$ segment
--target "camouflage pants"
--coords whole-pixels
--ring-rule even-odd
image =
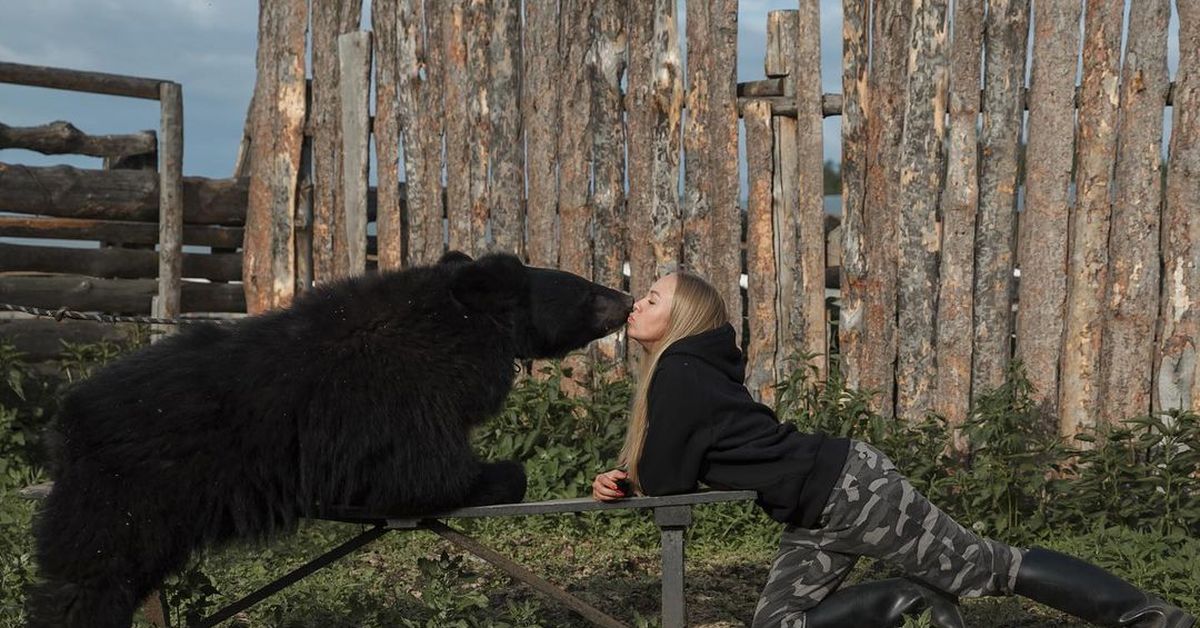
[[[884,560],[932,586],[959,596],[1011,595],[1022,556],[1021,550],[981,537],[960,525],[921,495],[882,452],[867,444],[852,440],[847,461],[815,530],[789,526],[784,531],[753,621],[753,627],[805,628],[805,612],[836,590],[861,555]]]

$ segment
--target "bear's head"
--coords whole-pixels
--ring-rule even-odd
[[[526,266],[515,256],[501,253],[489,254],[475,260],[457,250],[443,255],[438,264],[451,266],[453,274],[450,287],[451,297],[464,308],[504,321],[511,330],[518,358],[558,358],[622,327],[632,309],[633,300],[630,295],[606,287],[564,271]]]

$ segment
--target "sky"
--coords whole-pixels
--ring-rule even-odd
[[[231,177],[247,108],[254,85],[258,1],[252,0],[0,0],[0,61],[33,64],[174,80],[183,86],[185,133],[184,174],[190,176]],[[0,84],[0,121],[11,126],[34,126],[62,119],[91,134],[118,134],[159,127],[158,102]],[[739,7],[738,82],[762,79],[767,15],[769,10],[795,8],[799,0],[741,0]],[[824,92],[841,92],[841,0],[819,0],[821,8],[822,83]],[[99,160],[85,157],[44,156],[24,150],[0,150],[0,161],[36,165],[63,163],[84,167],[99,167]],[[826,118],[824,130],[825,157],[836,161],[840,155],[838,117]],[[1173,14],[1169,46],[1170,72],[1175,74],[1178,57],[1177,19]],[[685,11],[680,0],[681,40],[685,31]]]

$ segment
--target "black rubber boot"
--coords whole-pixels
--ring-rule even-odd
[[[1068,555],[1041,548],[1033,548],[1024,555],[1018,573],[1014,592],[1020,595],[1101,626],[1148,628],[1189,628],[1195,624],[1196,619],[1185,611],[1138,589],[1131,584],[1095,565]]]
[[[904,616],[918,616],[927,608],[931,609],[931,624],[937,628],[965,628],[963,620],[954,597],[909,579],[893,578],[859,584],[838,590],[823,600],[816,606],[806,611],[806,626],[813,628],[853,627],[858,628],[893,628],[902,625]]]

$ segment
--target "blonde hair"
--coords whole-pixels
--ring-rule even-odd
[[[648,423],[648,394],[651,380],[660,358],[667,348],[680,339],[717,328],[729,322],[726,306],[721,296],[714,287],[698,275],[685,271],[678,271],[672,274],[677,278],[667,327],[663,336],[643,361],[641,372],[635,391],[625,442],[619,457],[619,464],[625,467],[630,481],[640,491],[637,467],[641,457]]]

